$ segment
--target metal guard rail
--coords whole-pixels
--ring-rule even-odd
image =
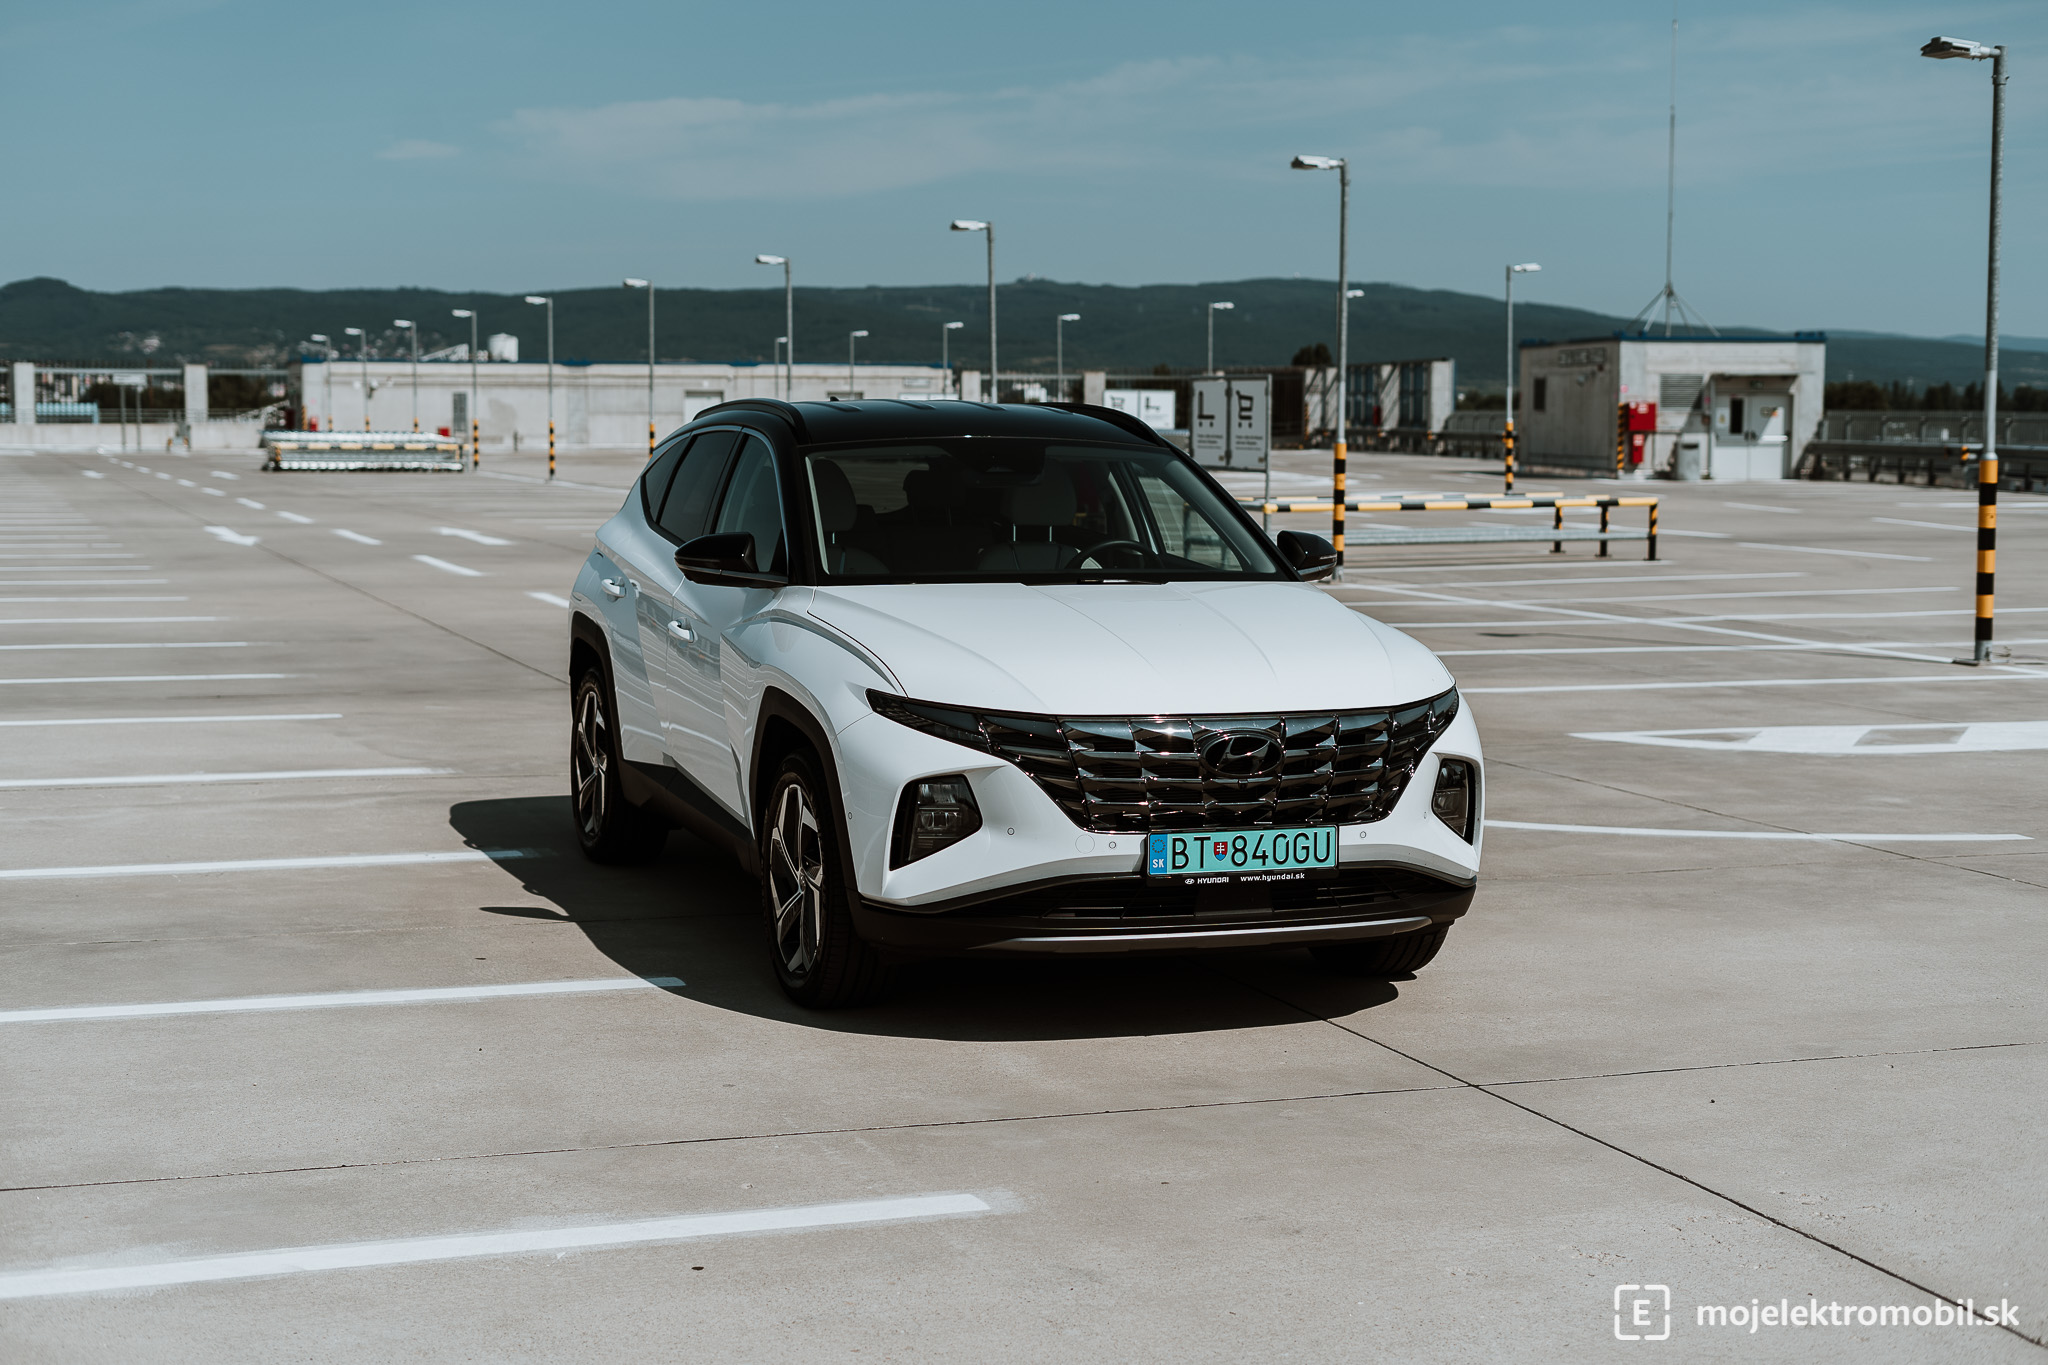
[[[1349,499],[1344,505],[1347,512],[1460,511],[1555,509],[1553,527],[1547,533],[1534,528],[1485,528],[1486,535],[1420,533],[1404,539],[1400,532],[1390,536],[1358,536],[1359,544],[1479,543],[1552,540],[1552,553],[1562,553],[1564,539],[1598,539],[1598,555],[1606,558],[1610,539],[1645,539],[1647,560],[1657,559],[1659,500],[1658,496],[1534,495],[1447,498]],[[1330,513],[1336,508],[1333,501],[1240,499],[1241,507],[1266,514]],[[1610,512],[1619,507],[1646,507],[1648,524],[1643,532],[1610,529]],[[1598,531],[1564,527],[1563,510],[1568,507],[1598,508],[1601,517]]]
[[[460,438],[404,432],[276,432],[266,433],[261,442],[267,453],[265,467],[271,470],[317,470],[462,471],[465,467],[464,443]]]

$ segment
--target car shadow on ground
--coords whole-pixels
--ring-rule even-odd
[[[1301,989],[1285,991],[1325,1015],[1348,1015],[1390,1002],[1398,991],[1388,982],[1338,979],[1320,971],[1303,950],[1264,953],[1263,987],[1249,986],[1231,966],[1247,965],[1245,955],[1021,960],[949,959],[908,964],[891,996],[876,1005],[841,1011],[808,1011],[788,1001],[773,976],[761,927],[758,885],[726,854],[683,832],[672,833],[660,859],[642,867],[604,867],[585,860],[577,844],[566,794],[460,802],[450,809],[450,824],[469,845],[486,852],[540,904],[480,906],[483,913],[550,924],[578,933],[622,968],[639,976],[680,978],[672,993],[723,1009],[839,1032],[981,1041],[1139,1036],[1297,1024],[1316,1015],[1269,992],[1271,985],[1299,974]]]

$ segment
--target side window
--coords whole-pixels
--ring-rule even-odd
[[[745,532],[753,535],[756,565],[764,572],[787,575],[788,565],[777,468],[769,447],[758,438],[749,437],[741,450],[719,512],[714,534]]]
[[[640,481],[640,490],[644,513],[649,524],[655,522],[676,466],[689,442],[689,437],[674,439],[656,454],[647,467]]]
[[[738,434],[730,431],[715,431],[699,435],[690,446],[670,486],[657,518],[659,529],[679,543],[683,543],[705,534],[711,506]]]

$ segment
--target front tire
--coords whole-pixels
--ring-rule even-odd
[[[605,864],[630,864],[650,861],[660,853],[666,840],[667,828],[652,815],[630,804],[625,798],[620,777],[621,762],[609,694],[601,673],[593,668],[582,675],[573,693],[570,768],[572,810],[582,852],[592,861]]]
[[[1387,937],[1313,946],[1310,950],[1317,963],[1326,970],[1338,975],[1371,979],[1402,975],[1417,972],[1434,958],[1445,942],[1450,926],[1441,924],[1427,928]]]
[[[760,825],[761,886],[771,959],[784,992],[798,1004],[817,1009],[839,1008],[870,1002],[886,990],[889,972],[876,950],[855,933],[848,907],[841,862],[836,804],[830,800],[810,754],[798,753],[786,757],[777,774]]]

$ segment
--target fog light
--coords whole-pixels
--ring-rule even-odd
[[[962,840],[982,828],[982,818],[965,776],[949,775],[916,781],[907,785],[900,797],[891,852],[891,867],[899,867],[917,861]]]
[[[1448,827],[1468,843],[1473,842],[1476,813],[1476,778],[1474,766],[1467,761],[1447,758],[1441,760],[1431,803],[1432,812]]]

